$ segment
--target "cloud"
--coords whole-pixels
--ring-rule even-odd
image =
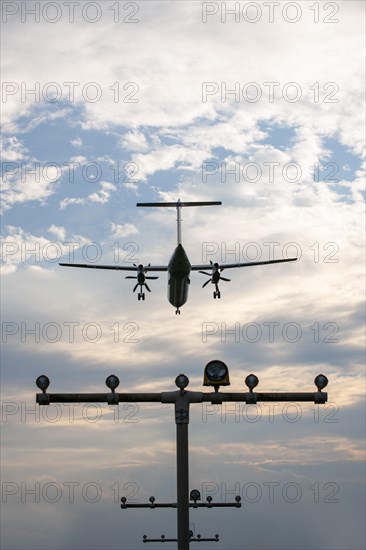
[[[121,147],[127,150],[141,152],[147,151],[149,148],[146,138],[142,132],[135,131],[131,131],[126,133],[125,135],[121,137],[120,142]]]
[[[38,163],[20,162],[3,176],[3,189],[1,206],[4,211],[8,210],[18,203],[22,203],[30,201],[37,201],[44,205],[48,198],[54,194],[57,188],[64,169],[59,166],[50,166],[46,169]]]
[[[24,157],[28,151],[27,150],[22,143],[17,137],[13,136],[11,137],[6,137],[2,140],[1,151],[1,156],[4,161],[18,161],[24,158]]]
[[[136,25],[124,25],[124,40],[123,62],[121,66],[121,48],[116,30],[107,19],[108,11],[94,28],[97,34],[94,41],[90,43],[87,25],[78,25],[78,31],[68,45],[70,52],[79,51],[78,59],[71,66],[55,47],[43,52],[41,43],[52,42],[53,33],[64,33],[68,26],[67,20],[62,19],[55,27],[43,22],[35,26],[29,25],[27,31],[31,38],[30,43],[18,45],[22,59],[39,59],[36,69],[32,64],[14,62],[5,67],[5,78],[10,81],[31,83],[37,79],[43,86],[52,81],[58,82],[66,99],[69,94],[64,82],[77,81],[73,102],[84,106],[84,117],[80,122],[86,128],[103,128],[116,125],[132,126],[126,137],[126,146],[145,148],[147,136],[143,137],[138,126],[184,126],[201,119],[218,122],[220,118],[250,123],[259,117],[293,125],[308,125],[320,132],[331,134],[339,132],[346,144],[362,143],[363,132],[358,123],[359,103],[362,99],[362,75],[357,62],[357,52],[363,46],[357,31],[362,11],[355,2],[345,12],[341,23],[324,26],[325,36],[316,35],[304,14],[299,22],[291,25],[280,17],[275,25],[263,19],[257,24],[228,22],[223,25],[219,16],[203,24],[199,6],[193,9],[190,5],[180,6],[179,14],[170,6],[164,6],[165,33],[161,35],[161,21],[149,6],[143,6],[144,18]],[[27,97],[27,102],[22,104],[20,91],[10,96],[4,107],[9,121],[15,121],[20,107],[32,110],[32,96]],[[243,100],[243,88],[249,82],[256,82],[263,96],[256,104]],[[95,81],[96,74],[102,97],[96,102],[88,101],[83,85]],[[299,102],[292,103],[286,99],[287,84],[295,81],[300,86],[302,98]],[[203,82],[214,82],[219,88],[218,92],[208,97],[206,103],[201,98]],[[101,68],[99,58],[100,49],[108,48],[109,63]],[[135,47],[135,40],[148,38],[150,46],[148,51]],[[271,104],[267,82],[280,82],[275,87],[275,100]],[[334,56],[333,44],[339,44],[339,36],[348,44],[347,52],[339,48]],[[138,89],[135,95],[136,103],[128,102],[132,90],[127,83],[135,83]],[[324,98],[338,88],[340,92],[335,92],[336,103],[323,103]],[[232,93],[225,96],[226,90],[234,89],[239,82],[239,102]],[[315,82],[319,82],[320,101],[314,102]],[[307,44],[306,51],[292,46],[300,41]],[[119,94],[118,99],[112,85],[119,82]],[[190,35],[186,33],[185,20],[190,20]],[[350,93],[354,97],[352,102],[343,101]],[[269,42],[273,45],[269,56],[267,49]],[[197,59],[197,47],[203,56]],[[334,88],[324,86],[335,81]],[[16,24],[15,19],[5,30]],[[9,34],[9,48],[13,39]],[[279,32],[283,39],[277,41]],[[310,61],[316,57],[316,65]]]
[[[3,236],[2,243],[1,270],[3,274],[13,274],[21,266],[32,268],[35,273],[46,272],[47,266],[55,265],[65,254],[69,259],[73,254],[72,250],[76,250],[91,241],[79,235],[73,235],[69,243],[64,244],[66,233],[65,228],[53,224],[46,230],[57,237],[57,241],[53,241],[43,236],[37,236],[25,230],[21,227],[7,225],[5,228],[7,235]]]
[[[78,205],[82,205],[86,203],[86,199],[84,198],[70,198],[68,197],[60,201],[59,206],[61,210],[65,209],[68,206],[74,204]]]
[[[200,167],[203,161],[207,158],[208,154],[207,150],[195,150],[191,148],[175,145],[170,146],[166,146],[146,154],[141,153],[132,155],[133,161],[138,165],[139,169],[138,175],[142,180],[146,181],[148,177],[161,170],[168,170],[178,166],[181,169],[196,169]]]
[[[70,141],[71,145],[72,145],[77,148],[82,146],[83,144],[83,142],[81,138],[80,137],[76,137],[78,138],[75,138]]]
[[[117,190],[117,187],[113,184],[109,182],[105,181],[101,181],[99,184],[101,188],[97,191],[88,195],[87,197],[73,198],[67,197],[60,201],[59,206],[61,210],[65,209],[68,205],[82,205],[90,203],[96,203],[103,204],[108,203],[111,193]]]
[[[53,224],[48,228],[48,230],[47,231],[53,234],[60,240],[64,240],[65,238],[66,233],[65,228],[61,226],[57,226]]]
[[[135,225],[129,223],[123,224],[117,224],[112,222],[111,224],[111,228],[113,237],[117,238],[121,238],[134,234],[138,234],[139,230],[135,227]]]
[[[113,184],[109,182],[103,181],[100,184],[101,188],[98,192],[90,194],[87,198],[92,202],[97,202],[103,204],[109,201],[111,191],[116,191],[117,187]]]

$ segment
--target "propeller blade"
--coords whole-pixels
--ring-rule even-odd
[[[202,286],[203,289],[207,284],[211,282],[211,279],[207,280]]]
[[[137,277],[133,276],[126,276],[125,279],[137,279]]]
[[[133,291],[134,293],[139,285],[139,283],[138,283],[134,286]]]
[[[148,291],[151,292],[150,288],[149,287],[145,281],[145,286]]]
[[[220,276],[220,280],[227,281],[228,281],[228,282],[232,280],[227,278],[221,277]]]
[[[206,275],[210,277],[211,277],[211,274],[204,271],[200,271],[198,272]]]
[[[145,279],[154,280],[158,279],[160,277],[156,276],[145,276]]]

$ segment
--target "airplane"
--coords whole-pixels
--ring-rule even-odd
[[[135,271],[136,276],[127,276],[126,279],[135,279],[137,282],[133,289],[134,293],[139,286],[138,300],[145,300],[144,287],[149,293],[151,291],[146,281],[159,278],[156,276],[148,276],[147,273],[154,272],[168,272],[167,296],[170,304],[176,308],[175,313],[180,315],[180,309],[187,301],[190,282],[190,272],[195,270],[210,277],[202,286],[203,289],[210,282],[215,285],[215,290],[213,293],[213,298],[221,299],[221,294],[219,288],[219,281],[231,281],[221,275],[223,270],[235,268],[295,261],[298,258],[291,258],[275,260],[246,262],[223,264],[214,263],[199,265],[191,265],[182,243],[181,210],[184,207],[222,205],[222,201],[189,202],[177,200],[179,201],[175,202],[136,203],[136,207],[175,207],[177,211],[177,245],[169,261],[168,265],[157,266],[145,265],[141,264],[132,266],[99,265],[68,263],[59,263],[60,266],[99,269],[103,269],[129,271]]]

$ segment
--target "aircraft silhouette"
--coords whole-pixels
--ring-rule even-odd
[[[176,309],[175,313],[180,315],[180,309],[187,301],[190,282],[190,271],[197,271],[210,277],[202,286],[203,288],[210,282],[215,285],[215,290],[213,293],[213,299],[220,299],[221,295],[219,288],[219,281],[229,281],[231,280],[221,276],[221,272],[225,269],[263,265],[294,261],[298,258],[293,258],[263,261],[243,262],[219,265],[210,261],[210,264],[196,265],[191,265],[185,250],[182,244],[181,213],[182,207],[218,205],[222,205],[221,201],[192,202],[180,201],[174,202],[137,203],[137,207],[175,207],[177,211],[177,245],[169,261],[168,265],[160,266],[143,265],[125,266],[83,264],[69,263],[60,263],[59,266],[130,271],[135,271],[136,276],[127,276],[126,279],[133,279],[138,280],[133,289],[134,293],[139,286],[138,300],[145,300],[144,287],[148,292],[152,292],[145,280],[150,280],[157,279],[157,276],[148,276],[147,273],[152,272],[168,272],[168,300]]]

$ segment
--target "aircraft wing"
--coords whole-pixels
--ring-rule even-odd
[[[61,266],[97,269],[118,270],[127,271],[131,271],[135,272],[138,271],[138,266],[131,266],[109,265],[86,264],[68,263],[59,263],[60,267]],[[144,272],[151,271],[167,271],[169,266],[144,266]]]
[[[295,261],[299,258],[287,258],[289,259],[270,260],[266,261],[244,262],[235,263],[227,264],[219,264],[219,269],[221,270],[235,268],[246,267],[258,265],[263,265],[286,262]],[[209,270],[213,268],[214,263],[210,264],[194,265],[190,266],[192,271],[205,270]]]
[[[60,266],[84,268],[114,270],[129,271],[136,272],[139,266],[104,265],[94,264],[65,263],[59,263]],[[264,265],[278,263],[288,262],[297,260],[297,258],[288,258],[290,259],[285,259],[262,261],[225,264],[219,264],[219,269],[221,270],[235,268],[246,267],[258,265]],[[144,272],[165,272],[168,270],[168,266],[153,266],[149,265],[144,267]],[[191,265],[191,271],[206,270],[212,269],[214,264]]]

